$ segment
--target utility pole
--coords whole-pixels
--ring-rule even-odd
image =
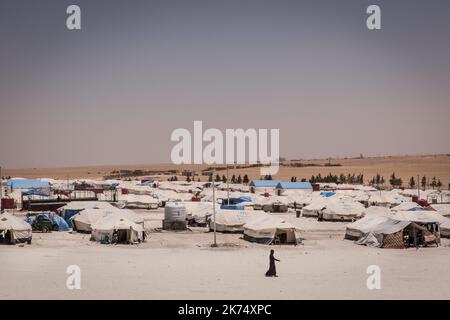
[[[215,170],[213,170],[213,177],[212,181],[213,193],[213,220],[214,226],[213,224],[214,236],[214,242],[212,245],[212,247],[217,247],[216,234],[216,207],[215,190],[215,185],[214,176]]]
[[[231,204],[230,203],[229,188],[229,172],[228,163],[226,167],[227,171],[227,205]]]
[[[417,175],[417,179],[418,193],[418,200],[420,200],[420,180],[418,179],[420,179],[419,175]]]

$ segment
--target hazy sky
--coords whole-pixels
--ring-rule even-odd
[[[170,134],[176,128],[192,128],[194,120],[203,120],[204,127],[225,128],[280,128],[280,155],[290,158],[305,158],[387,154],[450,153],[450,1],[366,1],[234,0],[126,1],[0,0],[0,165],[9,168],[83,165],[94,164],[135,164],[169,162],[171,147]],[[376,3],[382,8],[382,31],[369,31],[366,27],[366,7]],[[69,4],[78,4],[82,11],[82,31],[66,30],[66,9]]]

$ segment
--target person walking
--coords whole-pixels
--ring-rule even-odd
[[[280,260],[276,259],[274,256],[274,252],[273,248],[270,252],[269,261],[269,270],[265,273],[266,277],[278,277],[276,273],[276,270],[275,261],[279,261],[280,263]]]

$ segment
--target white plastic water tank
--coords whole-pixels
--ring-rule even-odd
[[[185,221],[186,219],[186,208],[183,203],[179,202],[168,202],[170,203],[166,203],[165,208],[164,215],[164,219],[166,222],[181,221]]]

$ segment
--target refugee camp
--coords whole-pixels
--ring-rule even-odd
[[[130,317],[142,312],[146,318],[158,316],[173,318],[179,308],[167,307],[163,300],[174,300],[188,320],[222,316],[212,305],[246,305],[273,311],[273,315],[247,315],[278,318],[282,310],[297,318],[309,315],[298,299],[312,306],[312,317],[325,310],[350,317],[367,316],[373,305],[358,313],[341,300],[450,300],[450,45],[449,0],[435,0],[438,5],[418,0],[375,1],[347,0],[187,0],[4,1],[0,6],[0,300],[14,300],[15,305],[0,310],[18,313],[23,309],[44,317],[73,315],[108,318]],[[384,316],[409,318],[405,311],[422,307],[398,307],[395,314],[378,307]],[[290,300],[293,311],[275,305],[279,300]],[[314,300],[340,300],[329,309]],[[421,308],[428,317],[436,317],[435,306]],[[139,300],[133,307],[115,304],[120,300]],[[78,306],[71,300],[85,300],[91,307]],[[39,306],[33,301],[59,300]],[[156,300],[150,305],[140,304],[142,300]]]

